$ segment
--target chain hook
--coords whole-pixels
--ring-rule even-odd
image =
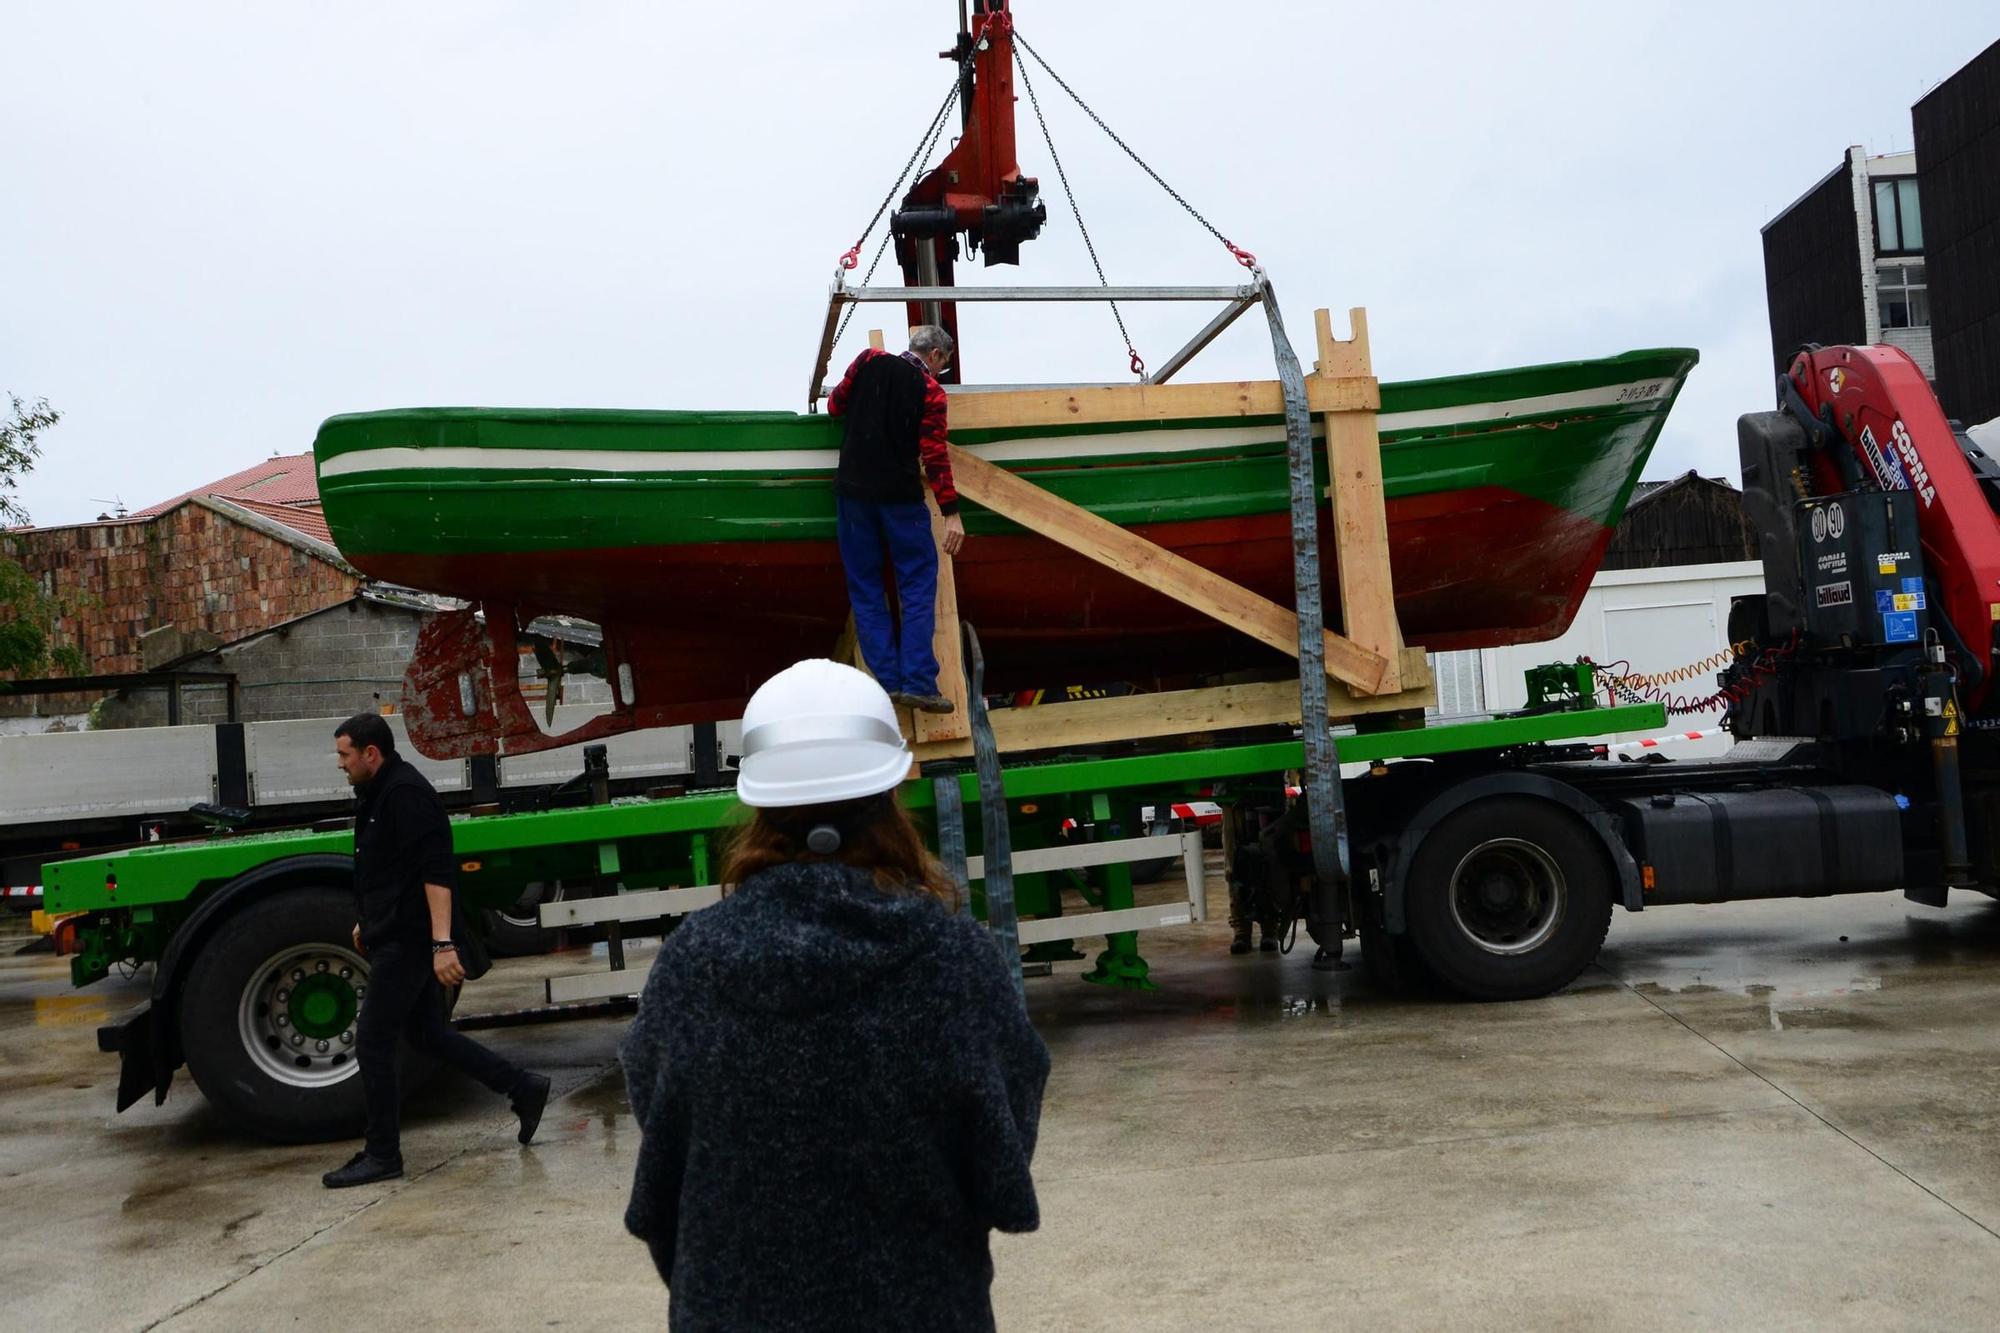
[[[1253,270],[1257,267],[1257,260],[1255,255],[1226,240],[1224,244],[1240,265]]]
[[[858,267],[858,259],[861,245],[857,244],[851,248],[840,258],[839,265],[842,270],[850,271]]]
[[[1145,363],[1136,349],[1128,345],[1131,373],[1142,379],[1146,376],[1147,372]]]

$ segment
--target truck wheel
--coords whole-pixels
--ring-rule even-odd
[[[1608,929],[1613,900],[1610,865],[1590,831],[1573,816],[1546,801],[1523,797],[1499,797],[1478,801],[1450,815],[1423,839],[1411,863],[1405,907],[1410,939],[1430,972],[1449,988],[1469,998],[1487,1000],[1520,999],[1546,995],[1574,980],[1596,957]]]
[[[537,913],[541,904],[562,901],[565,895],[562,881],[530,883],[518,901],[509,907],[485,909],[486,941],[490,952],[496,957],[523,957],[547,954],[557,947],[562,930],[542,927]]]
[[[368,963],[352,949],[352,896],[338,889],[294,889],[251,904],[222,923],[193,959],[182,994],[179,1016],[182,1046],[189,1071],[206,1099],[234,1123],[263,1138],[279,1142],[312,1142],[359,1136],[365,1125],[365,1105],[355,1057],[355,1023],[368,978]],[[404,1083],[407,1089],[429,1066],[405,1048]]]

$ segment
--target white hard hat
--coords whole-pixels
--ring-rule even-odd
[[[742,721],[742,754],[736,793],[745,805],[762,808],[796,807],[859,799],[893,790],[908,776],[912,760],[888,695],[872,678],[860,670],[825,659],[808,659],[783,670],[764,683],[748,701]]]

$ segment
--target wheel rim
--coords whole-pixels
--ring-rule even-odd
[[[1559,866],[1546,850],[1531,842],[1504,838],[1485,841],[1468,852],[1453,872],[1448,895],[1453,922],[1468,940],[1487,953],[1506,956],[1528,953],[1547,943],[1562,921],[1567,895],[1566,881]]]
[[[356,1021],[367,982],[369,966],[348,948],[317,942],[288,947],[267,958],[246,984],[239,1005],[239,1035],[255,1066],[276,1081],[293,1087],[322,1087],[345,1080],[356,1073]]]

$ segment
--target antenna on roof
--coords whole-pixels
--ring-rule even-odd
[[[116,518],[120,519],[128,517],[128,509],[119,498],[114,497],[108,500],[92,498],[92,503],[103,504],[111,507],[111,512],[106,515],[100,515],[100,520],[107,518]]]

